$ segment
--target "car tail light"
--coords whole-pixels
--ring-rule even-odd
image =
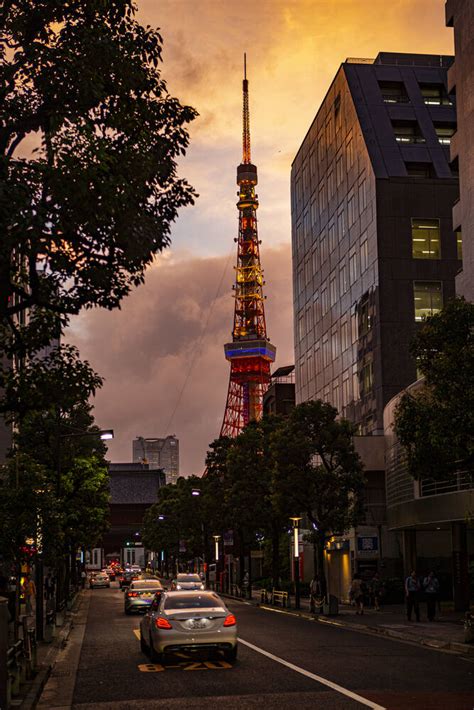
[[[127,597],[139,597],[138,592],[130,591],[132,592],[127,592]]]
[[[162,629],[171,629],[172,627],[168,620],[162,617],[158,617],[155,621],[155,624],[157,628]]]
[[[231,626],[236,625],[236,618],[233,614],[229,614],[224,621],[224,622],[223,626],[227,627]]]

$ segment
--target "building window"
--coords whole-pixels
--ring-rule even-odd
[[[343,373],[342,390],[342,407],[346,407],[350,400],[350,382],[349,371],[347,370]]]
[[[347,269],[345,264],[342,264],[340,268],[340,292],[341,296],[345,294],[347,290],[348,286],[347,273]]]
[[[456,238],[457,252],[457,258],[461,261],[463,257],[462,252],[462,234],[461,229],[455,231]]]
[[[355,363],[352,368],[352,393],[353,399],[354,401],[358,401],[360,397],[360,393],[359,380],[357,372],[357,366]]]
[[[326,207],[326,203],[325,184],[323,181],[319,184],[318,193],[318,200],[319,212],[322,213]]]
[[[337,328],[334,328],[331,335],[331,339],[332,357],[333,361],[336,360],[339,355],[339,332]]]
[[[418,178],[432,178],[436,177],[436,176],[432,163],[405,162],[406,171],[408,176]]]
[[[315,348],[314,355],[314,364],[315,376],[318,376],[321,372],[322,368],[321,357],[321,349],[319,344],[319,342]]]
[[[328,173],[327,183],[328,185],[328,201],[330,201],[334,195],[335,189],[334,172],[332,168]]]
[[[306,161],[303,165],[302,171],[303,185],[303,193],[304,191],[303,197],[306,201],[309,191],[310,185],[310,179],[308,165]]]
[[[348,197],[348,204],[347,202],[348,210],[348,226],[349,228],[354,224],[355,220],[355,198],[354,193],[352,190]]]
[[[414,301],[415,321],[420,322],[432,315],[437,313],[441,310],[443,305],[442,286],[442,282],[436,281],[432,282],[424,281],[414,281]]]
[[[332,404],[335,409],[339,412],[341,408],[340,401],[340,389],[339,384],[337,380],[334,381],[333,390],[333,398]]]
[[[362,214],[364,210],[365,210],[367,206],[366,183],[365,177],[359,181],[358,189],[359,207],[359,213]]]
[[[434,123],[435,130],[438,140],[441,145],[450,145],[452,137],[456,131],[456,124],[440,123]]]
[[[330,365],[331,361],[331,355],[329,341],[329,337],[327,333],[323,336],[322,342],[323,358],[323,366],[326,367]]]
[[[329,309],[328,296],[327,288],[326,287],[322,289],[321,294],[321,300],[322,314],[323,316],[327,313]]]
[[[321,130],[318,135],[317,139],[318,147],[318,158],[319,162],[322,162],[324,158],[325,149],[324,140],[324,134],[322,130]]]
[[[346,229],[345,228],[345,214],[344,207],[342,207],[338,213],[337,216],[337,228],[339,240],[340,240],[344,237]]]
[[[412,254],[413,258],[422,259],[440,259],[441,254],[440,247],[440,226],[439,219],[411,219],[412,243]]]
[[[415,121],[392,121],[392,125],[396,141],[403,144],[425,143],[425,139],[417,122]]]
[[[349,324],[347,320],[344,320],[341,324],[341,352],[344,353],[351,345],[349,337]]]
[[[317,246],[314,246],[311,256],[312,266],[312,271],[314,276],[318,273],[319,269],[319,265],[318,252]]]
[[[452,105],[452,101],[449,97],[443,84],[431,84],[420,84],[420,90],[423,97],[423,100],[426,105]]]
[[[352,251],[349,255],[349,274],[350,284],[353,285],[356,281],[358,277],[357,260],[357,255],[355,251]]]
[[[328,227],[329,249],[329,253],[333,252],[337,245],[337,238],[335,226],[334,222],[331,222]]]
[[[311,223],[313,227],[317,224],[319,217],[319,206],[317,197],[316,192],[314,192],[312,197],[311,206]]]
[[[329,148],[333,140],[333,125],[332,118],[328,118],[326,122],[325,128],[326,138],[326,144]]]
[[[313,307],[314,319],[314,323],[318,323],[321,317],[321,312],[319,298],[319,291],[315,291],[315,292],[313,296]]]
[[[365,335],[371,330],[371,322],[369,306],[369,298],[367,294],[365,297],[363,297],[358,306],[358,326],[359,338]]]
[[[372,391],[373,385],[373,365],[372,360],[364,364],[361,371],[360,380],[360,392],[362,396],[368,395]]]
[[[361,243],[360,252],[361,274],[363,274],[367,270],[368,266],[368,240],[366,239]]]
[[[313,329],[313,310],[311,306],[311,304],[309,304],[306,308],[305,316],[306,320],[306,329],[307,333],[311,333]]]
[[[337,280],[335,275],[332,275],[330,279],[330,305],[333,306],[337,303],[338,294],[337,293]]]
[[[348,171],[352,166],[354,162],[354,142],[352,136],[350,136],[347,141],[346,145],[347,165],[347,166]]]
[[[403,82],[389,81],[379,81],[379,86],[382,96],[383,101],[386,103],[409,103],[409,98],[405,86]]]
[[[300,249],[303,247],[304,240],[303,223],[301,219],[297,224],[296,227],[296,238],[297,248]]]
[[[309,256],[305,259],[304,266],[305,285],[307,286],[310,282],[312,277],[311,270],[311,260]]]
[[[328,241],[326,232],[323,232],[321,236],[320,242],[321,248],[321,263],[323,264],[326,260],[328,256],[328,245],[327,243]]]
[[[310,153],[309,159],[310,169],[310,174],[312,179],[314,179],[317,173],[317,167],[316,152],[313,148]]]
[[[344,154],[340,153],[337,158],[336,161],[336,183],[338,187],[343,181],[344,175],[344,170],[343,155]]]
[[[304,239],[306,244],[310,243],[311,239],[311,219],[310,212],[308,209],[304,214],[303,221],[304,235]]]
[[[298,319],[298,337],[300,341],[304,338],[305,334],[304,327],[304,314],[301,314]]]

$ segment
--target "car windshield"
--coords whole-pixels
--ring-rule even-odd
[[[161,583],[156,580],[145,580],[141,581],[135,581],[131,583],[131,588],[136,589],[161,589]]]
[[[190,582],[196,582],[201,583],[201,580],[199,576],[200,575],[194,574],[187,575],[181,574],[177,576],[177,582],[185,582],[183,583]]]
[[[172,593],[166,598],[164,608],[167,610],[174,609],[176,610],[194,608],[216,608],[214,607],[224,608],[223,604],[217,595],[179,595]]]

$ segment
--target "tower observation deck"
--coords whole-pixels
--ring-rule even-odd
[[[256,166],[251,163],[248,81],[246,75],[246,59],[244,54],[243,105],[243,151],[242,162],[237,168],[239,229],[237,239],[237,260],[234,290],[235,305],[232,341],[224,345],[225,357],[231,364],[229,386],[221,436],[236,437],[249,421],[261,418],[263,395],[270,384],[270,364],[275,360],[276,350],[267,337],[265,320],[263,286],[264,282],[260,259],[257,219],[258,197],[254,191],[258,181]]]

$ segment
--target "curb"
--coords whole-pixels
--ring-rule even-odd
[[[254,600],[245,599],[227,594],[221,593],[221,596],[237,601],[244,602],[253,606],[272,611],[278,611],[319,623],[347,629],[353,631],[369,635],[384,636],[395,640],[407,642],[436,650],[459,655],[469,656],[474,658],[474,645],[466,644],[459,642],[450,642],[435,638],[413,637],[398,631],[379,627],[371,627],[358,624],[353,624],[342,619],[337,621],[329,618],[313,616],[308,612],[295,610],[290,608],[283,609],[262,604]]]

